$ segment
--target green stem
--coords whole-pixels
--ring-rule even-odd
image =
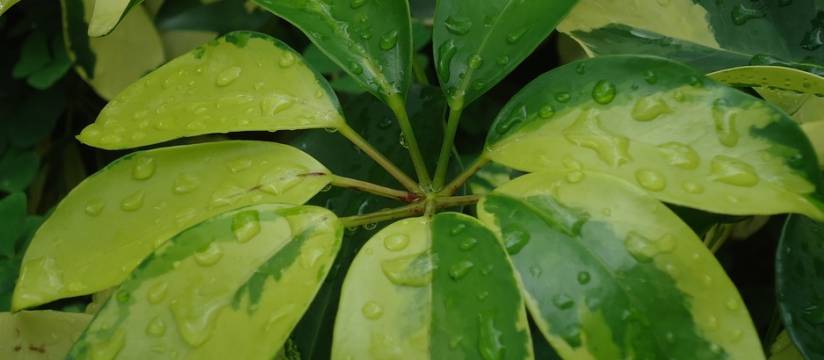
[[[429,80],[424,69],[418,60],[417,54],[412,54],[412,67],[413,73],[418,83],[425,86],[429,86],[430,84]]]
[[[466,169],[440,191],[439,195],[444,196],[449,196],[453,194],[470,178],[481,168],[489,162],[490,160],[486,153],[484,152]]]
[[[396,95],[388,97],[388,104],[397,118],[403,135],[419,181],[421,185],[425,190],[432,183],[423,157],[416,139],[414,131],[411,125],[403,99]]]
[[[416,182],[407,175],[400,169],[373,147],[348,125],[344,124],[338,128],[339,132],[351,142],[365,153],[388,172],[393,177],[410,192],[418,193],[420,190]]]
[[[353,189],[373,194],[406,202],[412,202],[418,199],[418,195],[409,192],[390,188],[364,181],[345,177],[336,175],[332,175],[332,179],[331,184],[337,187]]]
[[[480,199],[480,195],[467,195],[465,196],[458,196],[439,198],[436,199],[436,204],[438,209],[446,208],[462,206],[467,205],[471,205],[477,203]]]
[[[422,214],[424,209],[425,203],[423,202],[417,202],[409,205],[397,208],[384,210],[368,214],[341,218],[343,225],[348,228],[390,220],[408,217]]]
[[[441,189],[442,185],[444,184],[455,136],[459,124],[462,111],[462,107],[450,107],[450,109],[447,124],[436,168],[433,187],[436,191]]]

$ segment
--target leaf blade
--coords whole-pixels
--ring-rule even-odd
[[[151,252],[170,237],[188,227],[222,212],[247,205],[275,202],[300,204],[312,197],[329,183],[328,170],[312,158],[296,149],[281,144],[249,141],[228,141],[143,151],[127,156],[88,178],[69,193],[36,234],[25,255],[13,301],[13,309],[26,308],[61,298],[92,293],[118,284]],[[93,257],[85,251],[91,246],[96,249]],[[90,240],[87,229],[94,229],[95,237]],[[166,201],[171,196],[177,201]]]
[[[605,175],[590,173],[575,183],[569,182],[563,172],[545,172],[523,176],[499,188],[479,203],[478,210],[480,220],[501,235],[523,283],[528,308],[548,340],[563,357],[623,358],[626,354],[654,358],[685,353],[691,358],[762,358],[758,336],[735,288],[713,256],[692,231],[662,204],[624,181]],[[553,279],[542,278],[549,273]]]

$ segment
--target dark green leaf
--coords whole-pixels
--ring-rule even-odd
[[[0,260],[3,257],[9,258],[15,255],[18,240],[25,231],[24,222],[27,211],[26,195],[20,192],[15,192],[0,200]]]
[[[25,189],[31,182],[39,169],[40,158],[34,150],[25,150],[13,147],[9,147],[0,157],[0,191],[10,192],[21,191]]]
[[[323,74],[331,74],[344,71],[314,44],[310,44],[304,51],[303,54],[304,59],[311,68],[316,71]]]
[[[158,28],[162,30],[200,30],[216,32],[220,34],[241,29],[250,30],[257,30],[271,17],[264,12],[248,8],[244,1],[232,0],[204,1],[198,0],[174,0],[165,1],[154,19]]]
[[[787,219],[776,254],[776,289],[781,316],[788,332],[800,351],[808,359],[824,359],[824,286],[824,224],[799,215],[792,215]]]
[[[50,62],[27,78],[28,84],[37,89],[44,90],[50,87],[64,76],[71,66],[71,62],[65,49],[62,37],[58,36],[52,40],[52,58]]]
[[[12,74],[14,78],[25,78],[39,70],[47,64],[48,64],[51,58],[47,36],[46,32],[41,30],[34,30],[24,41],[19,60],[14,66]]]
[[[28,148],[36,145],[52,132],[65,107],[66,99],[63,87],[58,86],[42,91],[35,91],[28,93],[24,100],[20,103],[13,118],[0,120],[7,122],[6,126],[10,134],[9,140],[12,145],[19,148]]]

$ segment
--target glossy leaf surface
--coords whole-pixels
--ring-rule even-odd
[[[97,0],[94,5],[92,16],[90,20],[88,31],[88,35],[94,37],[103,36],[109,34],[122,19],[130,8],[142,2],[142,0]]]
[[[664,201],[717,213],[746,215],[796,212],[824,219],[824,190],[815,154],[809,141],[794,121],[772,106],[737,90],[715,83],[690,68],[661,58],[641,56],[605,56],[566,65],[544,74],[521,90],[500,113],[487,139],[487,153],[494,161],[524,171],[558,168],[604,172],[637,184]]]
[[[747,311],[736,289],[712,254],[692,231],[661,203],[630,183],[605,175],[586,173],[571,178],[562,171],[525,175],[501,187],[484,198],[478,205],[479,217],[484,224],[496,229],[507,248],[525,289],[527,306],[543,333],[563,358],[617,359],[621,358],[762,359],[761,346]]]
[[[569,34],[583,44],[590,54],[597,55],[618,54],[645,54],[658,55],[686,62],[705,71],[713,71],[731,67],[783,60],[808,63],[824,63],[824,51],[822,39],[819,34],[824,31],[822,5],[815,0],[762,1],[738,0],[719,1],[713,0],[677,0],[650,2],[632,2],[608,0],[582,0],[559,26],[559,30]]]
[[[343,122],[336,99],[323,78],[304,65],[298,54],[279,41],[266,35],[249,32],[232,32],[164,65],[128,87],[116,97],[102,110],[95,123],[85,128],[78,138],[84,143],[106,149],[121,149],[153,144],[181,137],[205,134],[241,131],[274,131],[288,129],[336,127]]]
[[[436,6],[433,35],[433,46],[438,77],[443,88],[446,91],[451,108],[463,108],[499,82],[529,55],[549,34],[563,17],[575,4],[578,0],[497,0],[480,2],[473,0],[456,0],[454,1],[438,1]]]
[[[323,208],[274,204],[248,207],[222,214],[186,230],[173,238],[144,261],[136,271],[115,291],[71,350],[69,359],[96,359],[100,358],[143,359],[163,356],[204,359],[271,359],[280,348],[316,293],[337,253],[343,229],[334,214]]]
[[[92,293],[119,284],[151,252],[180,231],[223,212],[252,204],[275,202],[301,204],[312,197],[329,183],[328,171],[314,159],[296,149],[276,143],[243,141],[227,141],[214,143],[165,148],[134,153],[115,162],[85,180],[66,196],[36,234],[26,254],[13,300],[14,309],[27,308],[62,298]]]
[[[447,358],[532,359],[532,348],[523,303],[511,265],[495,235],[475,219],[456,213],[440,213],[430,220],[422,217],[402,220],[385,228],[366,243],[352,264],[344,284],[335,330],[332,359],[436,359]]]
[[[255,0],[255,3],[290,22],[307,34],[312,42],[372,93],[385,101],[402,101],[405,97],[411,78],[412,37],[408,1],[402,0]]]
[[[824,77],[815,74],[792,68],[777,66],[743,66],[718,71],[707,75],[712,79],[738,87],[751,87],[767,101],[779,107],[794,118],[797,122],[802,123],[824,120],[824,98]]]
[[[776,254],[776,290],[782,319],[790,336],[807,359],[814,359],[824,357],[824,291],[819,287],[824,279],[824,229],[824,224],[802,216],[793,215],[789,217],[785,225]]]
[[[4,359],[17,360],[55,360],[64,359],[75,340],[78,338],[92,318],[90,314],[60,312],[56,311],[46,310],[44,311],[26,311],[15,313],[0,313],[0,352]]]
[[[145,74],[163,63],[165,59],[161,39],[148,13],[141,7],[137,7],[124,16],[118,27],[107,36],[96,38],[88,37],[88,25],[92,16],[96,0],[61,0],[63,11],[63,24],[66,47],[70,58],[75,64],[75,69],[81,77],[89,83],[99,95],[105,99],[111,99],[130,84],[138,80]],[[104,2],[113,0],[98,0]],[[130,44],[125,48],[123,44]]]

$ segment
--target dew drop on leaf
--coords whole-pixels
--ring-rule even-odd
[[[451,229],[450,230],[450,235],[454,236],[458,235],[463,232],[466,228],[466,225],[464,224],[457,224]]]
[[[367,3],[368,0],[351,0],[350,5],[351,8],[353,9],[357,9],[363,6]]]
[[[606,80],[599,80],[596,84],[592,92],[592,97],[595,102],[599,104],[605,105],[611,103],[614,99],[616,95],[616,89],[615,85],[611,82]]]
[[[384,238],[383,242],[386,249],[390,251],[400,251],[406,248],[410,241],[409,236],[402,234],[397,234],[395,235],[391,235]]]
[[[380,318],[383,314],[383,309],[380,305],[373,301],[368,301],[362,307],[361,311],[364,317],[371,320],[375,320]]]
[[[471,250],[473,248],[477,245],[478,241],[476,238],[472,237],[467,237],[463,239],[462,239],[459,245],[460,250],[467,251]]]
[[[478,349],[483,360],[503,360],[505,348],[502,341],[502,331],[496,328],[494,321],[494,317],[488,313],[479,314],[479,328]]]
[[[97,199],[91,200],[87,202],[84,208],[85,213],[90,216],[97,216],[101,214],[105,206],[103,202]]]
[[[571,308],[574,304],[574,300],[567,295],[565,294],[558,294],[553,297],[552,301],[555,306],[560,309],[563,310]]]
[[[117,357],[117,356],[123,348],[125,344],[125,333],[121,328],[113,332],[108,339],[106,339],[92,343],[89,350],[91,354],[91,358],[97,360],[111,360]]]
[[[281,55],[278,63],[281,68],[286,68],[290,67],[296,62],[296,58],[293,53],[292,53],[288,51],[284,51],[282,55]]]
[[[195,176],[190,174],[182,173],[177,176],[173,187],[173,191],[178,194],[184,194],[193,191],[198,187],[200,183],[199,178]]]
[[[164,321],[158,317],[156,317],[150,321],[147,326],[145,330],[146,334],[153,337],[160,337],[164,335],[166,331],[166,325]]]
[[[451,63],[453,58],[457,52],[457,48],[453,40],[450,39],[444,42],[439,46],[438,51],[438,67],[439,77],[442,79],[449,79],[451,75]]]
[[[506,229],[504,237],[504,243],[507,253],[511,255],[514,255],[520,252],[528,243],[530,239],[530,235],[525,230],[517,229]]]
[[[669,164],[680,168],[689,170],[697,168],[700,163],[700,158],[698,154],[691,146],[677,142],[667,142],[669,143],[662,144],[657,147]]]
[[[164,282],[159,282],[159,283],[152,285],[147,292],[147,301],[151,304],[157,304],[164,300],[168,291],[168,283]]]
[[[220,73],[218,75],[215,81],[215,84],[220,87],[227,86],[235,81],[241,75],[242,71],[241,67],[234,66],[226,69]]]
[[[643,122],[657,119],[661,115],[672,112],[672,111],[665,101],[661,99],[647,96],[648,97],[643,97],[637,100],[632,109],[631,114],[634,120]]]
[[[206,249],[194,255],[194,259],[197,264],[202,266],[207,267],[211,266],[215,264],[222,258],[223,254],[223,250],[217,242],[212,242]]]
[[[381,37],[379,45],[381,50],[388,51],[392,49],[397,45],[398,39],[398,30],[392,30]]]
[[[245,211],[235,214],[232,220],[232,230],[238,242],[243,243],[247,242],[259,234],[261,229],[258,212],[254,210],[248,210],[250,211]]]
[[[460,16],[455,16],[449,15],[446,19],[444,23],[448,31],[456,35],[464,35],[468,33],[471,29],[473,24],[469,18]]]
[[[724,155],[718,155],[711,160],[711,176],[713,180],[732,185],[743,187],[751,187],[757,185],[760,181],[759,177],[752,166],[740,160]]]
[[[452,265],[449,270],[449,276],[454,280],[458,280],[462,278],[468,274],[468,273],[475,265],[474,263],[468,260],[462,260]]]
[[[124,211],[135,211],[141,208],[143,205],[145,193],[141,190],[138,190],[130,195],[123,199],[120,204],[120,208]]]
[[[412,254],[384,261],[381,264],[382,273],[394,284],[403,286],[420,287],[425,286],[431,282],[433,270],[435,266],[430,256],[425,253],[420,253],[416,254]]]
[[[591,278],[591,276],[589,272],[585,271],[582,271],[577,274],[577,282],[582,285],[584,285],[590,282]]]
[[[154,175],[156,168],[155,160],[150,157],[141,157],[136,160],[136,164],[134,166],[132,170],[132,177],[136,180],[145,180],[150,178]]]
[[[656,192],[664,190],[666,187],[666,179],[659,173],[653,170],[647,169],[641,169],[635,172],[635,177],[639,185],[648,190]]]

